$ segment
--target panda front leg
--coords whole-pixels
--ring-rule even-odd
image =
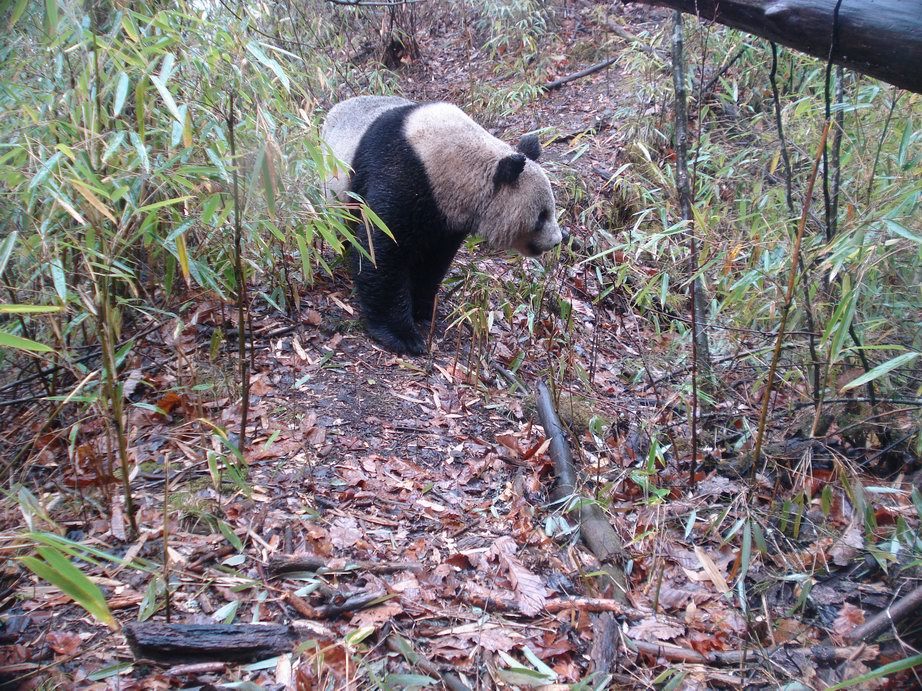
[[[431,254],[425,257],[425,261],[417,263],[411,276],[411,289],[413,304],[413,318],[418,321],[427,321],[434,318],[433,310],[437,293],[463,240],[464,235],[446,237],[441,245],[432,248]]]
[[[375,242],[375,264],[353,251],[353,273],[355,286],[369,335],[393,353],[418,355],[426,353],[426,344],[413,321],[411,285],[408,267],[398,247],[388,238],[385,242]]]

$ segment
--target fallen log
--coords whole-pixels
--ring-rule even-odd
[[[922,609],[922,587],[918,587],[902,598],[879,612],[847,634],[846,639],[851,642],[856,643],[862,642],[869,643],[890,628],[895,628],[912,614],[916,617],[915,621],[917,624],[919,613]]]
[[[613,599],[626,603],[627,579],[621,565],[628,559],[620,538],[612,527],[607,516],[597,504],[581,499],[578,504],[581,539],[601,563],[615,585]],[[563,428],[550,393],[544,382],[538,381],[537,412],[545,433],[550,440],[549,452],[553,461],[557,480],[556,491],[558,498],[572,497],[576,494],[577,474]]]
[[[126,625],[124,632],[135,657],[176,664],[213,661],[250,662],[272,657],[292,650],[298,638],[293,628],[285,625],[237,624],[168,624],[160,622],[136,622]]]
[[[871,0],[842,2],[838,0],[624,0],[674,9],[756,35],[824,60],[831,58],[832,62],[869,75],[907,90],[922,94],[922,0]]]

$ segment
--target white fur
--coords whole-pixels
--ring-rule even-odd
[[[344,201],[348,200],[345,194],[349,185],[351,168],[356,150],[363,134],[378,117],[387,111],[401,106],[413,104],[411,101],[398,97],[358,96],[339,103],[330,110],[325,120],[321,135],[337,160],[349,166],[350,170],[337,169],[332,176],[325,181],[325,192],[330,199],[334,197]]]

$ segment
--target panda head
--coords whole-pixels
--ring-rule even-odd
[[[496,164],[492,181],[492,195],[481,218],[479,233],[494,247],[511,248],[526,256],[537,256],[555,247],[565,239],[566,233],[557,224],[554,197],[548,177],[537,162],[541,149],[537,136],[527,134],[519,143],[517,150],[500,158]]]

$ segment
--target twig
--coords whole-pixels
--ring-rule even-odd
[[[676,185],[682,217],[687,224],[686,228],[690,253],[689,261],[691,274],[690,293],[690,314],[692,326],[691,415],[691,442],[689,472],[689,487],[694,490],[697,465],[698,441],[697,435],[698,423],[698,381],[699,369],[707,373],[711,370],[708,335],[699,322],[704,318],[704,310],[699,313],[698,306],[704,306],[701,281],[697,274],[699,268],[696,235],[692,206],[693,196],[688,170],[688,121],[686,97],[682,12],[674,11],[673,38],[672,48],[673,76],[675,95],[675,139],[676,161]]]
[[[635,35],[629,32],[609,18],[606,24],[606,29],[632,44],[636,48],[650,55],[663,59],[663,56],[653,47]]]
[[[545,91],[551,91],[559,88],[568,83],[593,74],[607,68],[617,60],[617,57],[613,57],[593,65],[577,72],[570,74],[547,83],[541,88]]]
[[[383,589],[370,592],[362,592],[343,598],[339,595],[340,601],[314,607],[299,597],[292,594],[288,595],[287,599],[298,612],[309,619],[331,619],[344,613],[364,609],[379,604],[396,596],[387,594]]]
[[[273,577],[295,572],[309,571],[321,574],[330,572],[359,571],[366,573],[383,574],[395,573],[405,571],[421,571],[426,567],[418,562],[395,562],[387,563],[364,561],[334,560],[308,555],[291,556],[287,554],[271,557],[266,566],[267,573]]]
[[[239,194],[238,169],[235,141],[235,91],[229,94],[229,106],[227,117],[228,138],[232,167],[234,222],[234,273],[237,284],[236,289],[238,320],[238,351],[241,399],[241,415],[238,448],[243,453],[247,443],[246,430],[249,406],[249,363],[246,353],[246,304],[247,300],[246,289],[246,280],[242,262],[242,207]]]
[[[895,627],[910,615],[917,615],[922,605],[922,587],[918,587],[902,598],[879,612],[854,629],[845,636],[847,640],[854,643],[863,642],[868,643],[872,641],[891,627]]]
[[[770,659],[776,660],[781,656],[785,657],[802,656],[822,662],[832,662],[856,658],[869,649],[864,645],[845,647],[824,646],[798,647],[777,646],[764,649],[717,651],[705,654],[692,649],[665,643],[650,643],[631,639],[628,646],[639,652],[672,661],[721,666],[731,666]]]
[[[626,601],[627,579],[621,567],[616,562],[623,562],[627,557],[621,540],[610,524],[607,517],[597,504],[583,499],[578,502],[578,512],[580,523],[580,536],[592,553],[604,564],[609,575],[616,585],[613,595],[616,599]],[[546,435],[550,440],[549,452],[553,460],[557,482],[557,492],[561,498],[571,497],[576,494],[577,476],[571,452],[567,443],[563,427],[554,406],[553,400],[547,387],[542,380],[538,382],[537,408],[538,414]]]
[[[762,402],[762,406],[753,456],[752,473],[755,473],[760,457],[771,396],[787,320],[793,298],[793,293],[796,283],[798,263],[801,244],[806,226],[806,222],[822,155],[825,150],[825,145],[831,123],[827,120],[824,127],[807,187],[800,221],[792,252],[792,258],[781,318]]]
[[[743,45],[733,57],[721,67],[718,70],[702,91],[702,93],[706,94],[710,92],[719,80],[739,58],[743,56],[748,49],[749,45]]]

